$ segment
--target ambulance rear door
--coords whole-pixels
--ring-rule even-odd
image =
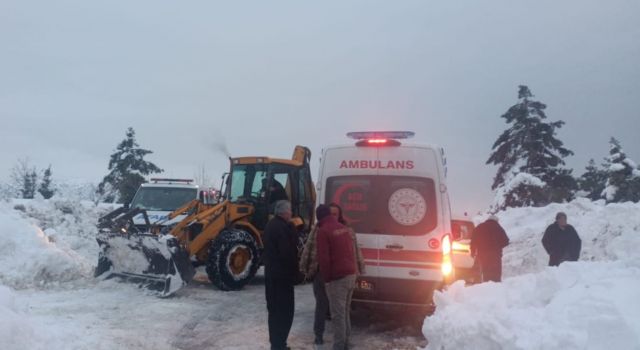
[[[375,219],[370,230],[376,234],[378,245],[378,275],[382,278],[392,278],[437,281],[442,281],[441,263],[442,255],[440,248],[441,232],[444,228],[441,222],[440,193],[440,163],[434,150],[430,148],[414,146],[403,146],[399,147],[378,147],[379,165],[374,202],[370,213]]]
[[[320,178],[324,187],[319,189],[324,198],[319,198],[320,203],[329,204],[333,202],[341,206],[345,218],[349,226],[356,232],[358,243],[367,267],[363,276],[378,277],[378,237],[373,233],[374,227],[372,217],[372,205],[376,190],[375,178],[377,171],[369,166],[377,161],[377,149],[372,147],[341,146],[328,149],[323,156]]]

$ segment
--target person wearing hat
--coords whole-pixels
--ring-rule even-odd
[[[481,282],[493,281],[494,282],[500,282],[502,275],[502,254],[503,248],[509,244],[509,239],[504,230],[499,223],[498,219],[495,215],[491,215],[487,220],[476,227],[472,234],[470,249],[472,257],[474,257],[476,266],[479,270]]]
[[[359,269],[356,250],[358,249],[352,230],[339,222],[337,218],[331,214],[331,208],[327,205],[320,205],[316,210],[316,217],[318,221],[317,242],[317,257],[320,273],[324,282],[331,312],[334,337],[333,350],[343,350],[348,348],[351,328],[350,315],[350,308],[352,295],[355,288],[356,278]]]

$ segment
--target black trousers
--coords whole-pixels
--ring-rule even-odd
[[[326,292],[325,288],[325,284],[319,272],[317,272],[313,282],[313,290],[316,302],[315,306],[314,325],[314,333],[317,338],[322,338],[325,330],[325,321],[329,313],[329,301]]]
[[[294,286],[293,281],[284,279],[272,278],[267,277],[265,280],[265,292],[267,304],[268,318],[269,337],[272,350],[277,350],[286,349],[287,345],[287,339],[293,322],[294,312]]]
[[[488,261],[484,261],[480,263],[480,270],[482,278],[482,282],[486,282],[490,281],[497,282],[501,282],[502,270],[502,263],[501,259],[497,260],[496,259],[492,259]]]

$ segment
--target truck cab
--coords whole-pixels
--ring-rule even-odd
[[[198,198],[199,194],[199,187],[193,183],[193,180],[185,179],[153,178],[147,183],[142,183],[130,204],[130,208],[137,208],[146,210],[149,220],[153,224],[158,223],[162,226],[168,226],[180,221],[186,216],[182,215],[171,220],[167,220],[170,213],[191,201]],[[145,225],[145,220],[142,214],[134,216],[134,224],[137,226]]]

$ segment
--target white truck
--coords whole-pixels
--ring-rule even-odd
[[[199,187],[193,183],[193,180],[185,179],[155,178],[151,178],[150,182],[141,184],[129,206],[132,209],[137,208],[145,210],[151,224],[156,224],[160,223],[161,226],[169,226],[181,221],[186,216],[182,215],[177,217],[172,220],[168,220],[168,214],[179,208],[189,202],[199,197]],[[133,218],[135,226],[142,226],[146,224],[143,214],[139,214]]]

